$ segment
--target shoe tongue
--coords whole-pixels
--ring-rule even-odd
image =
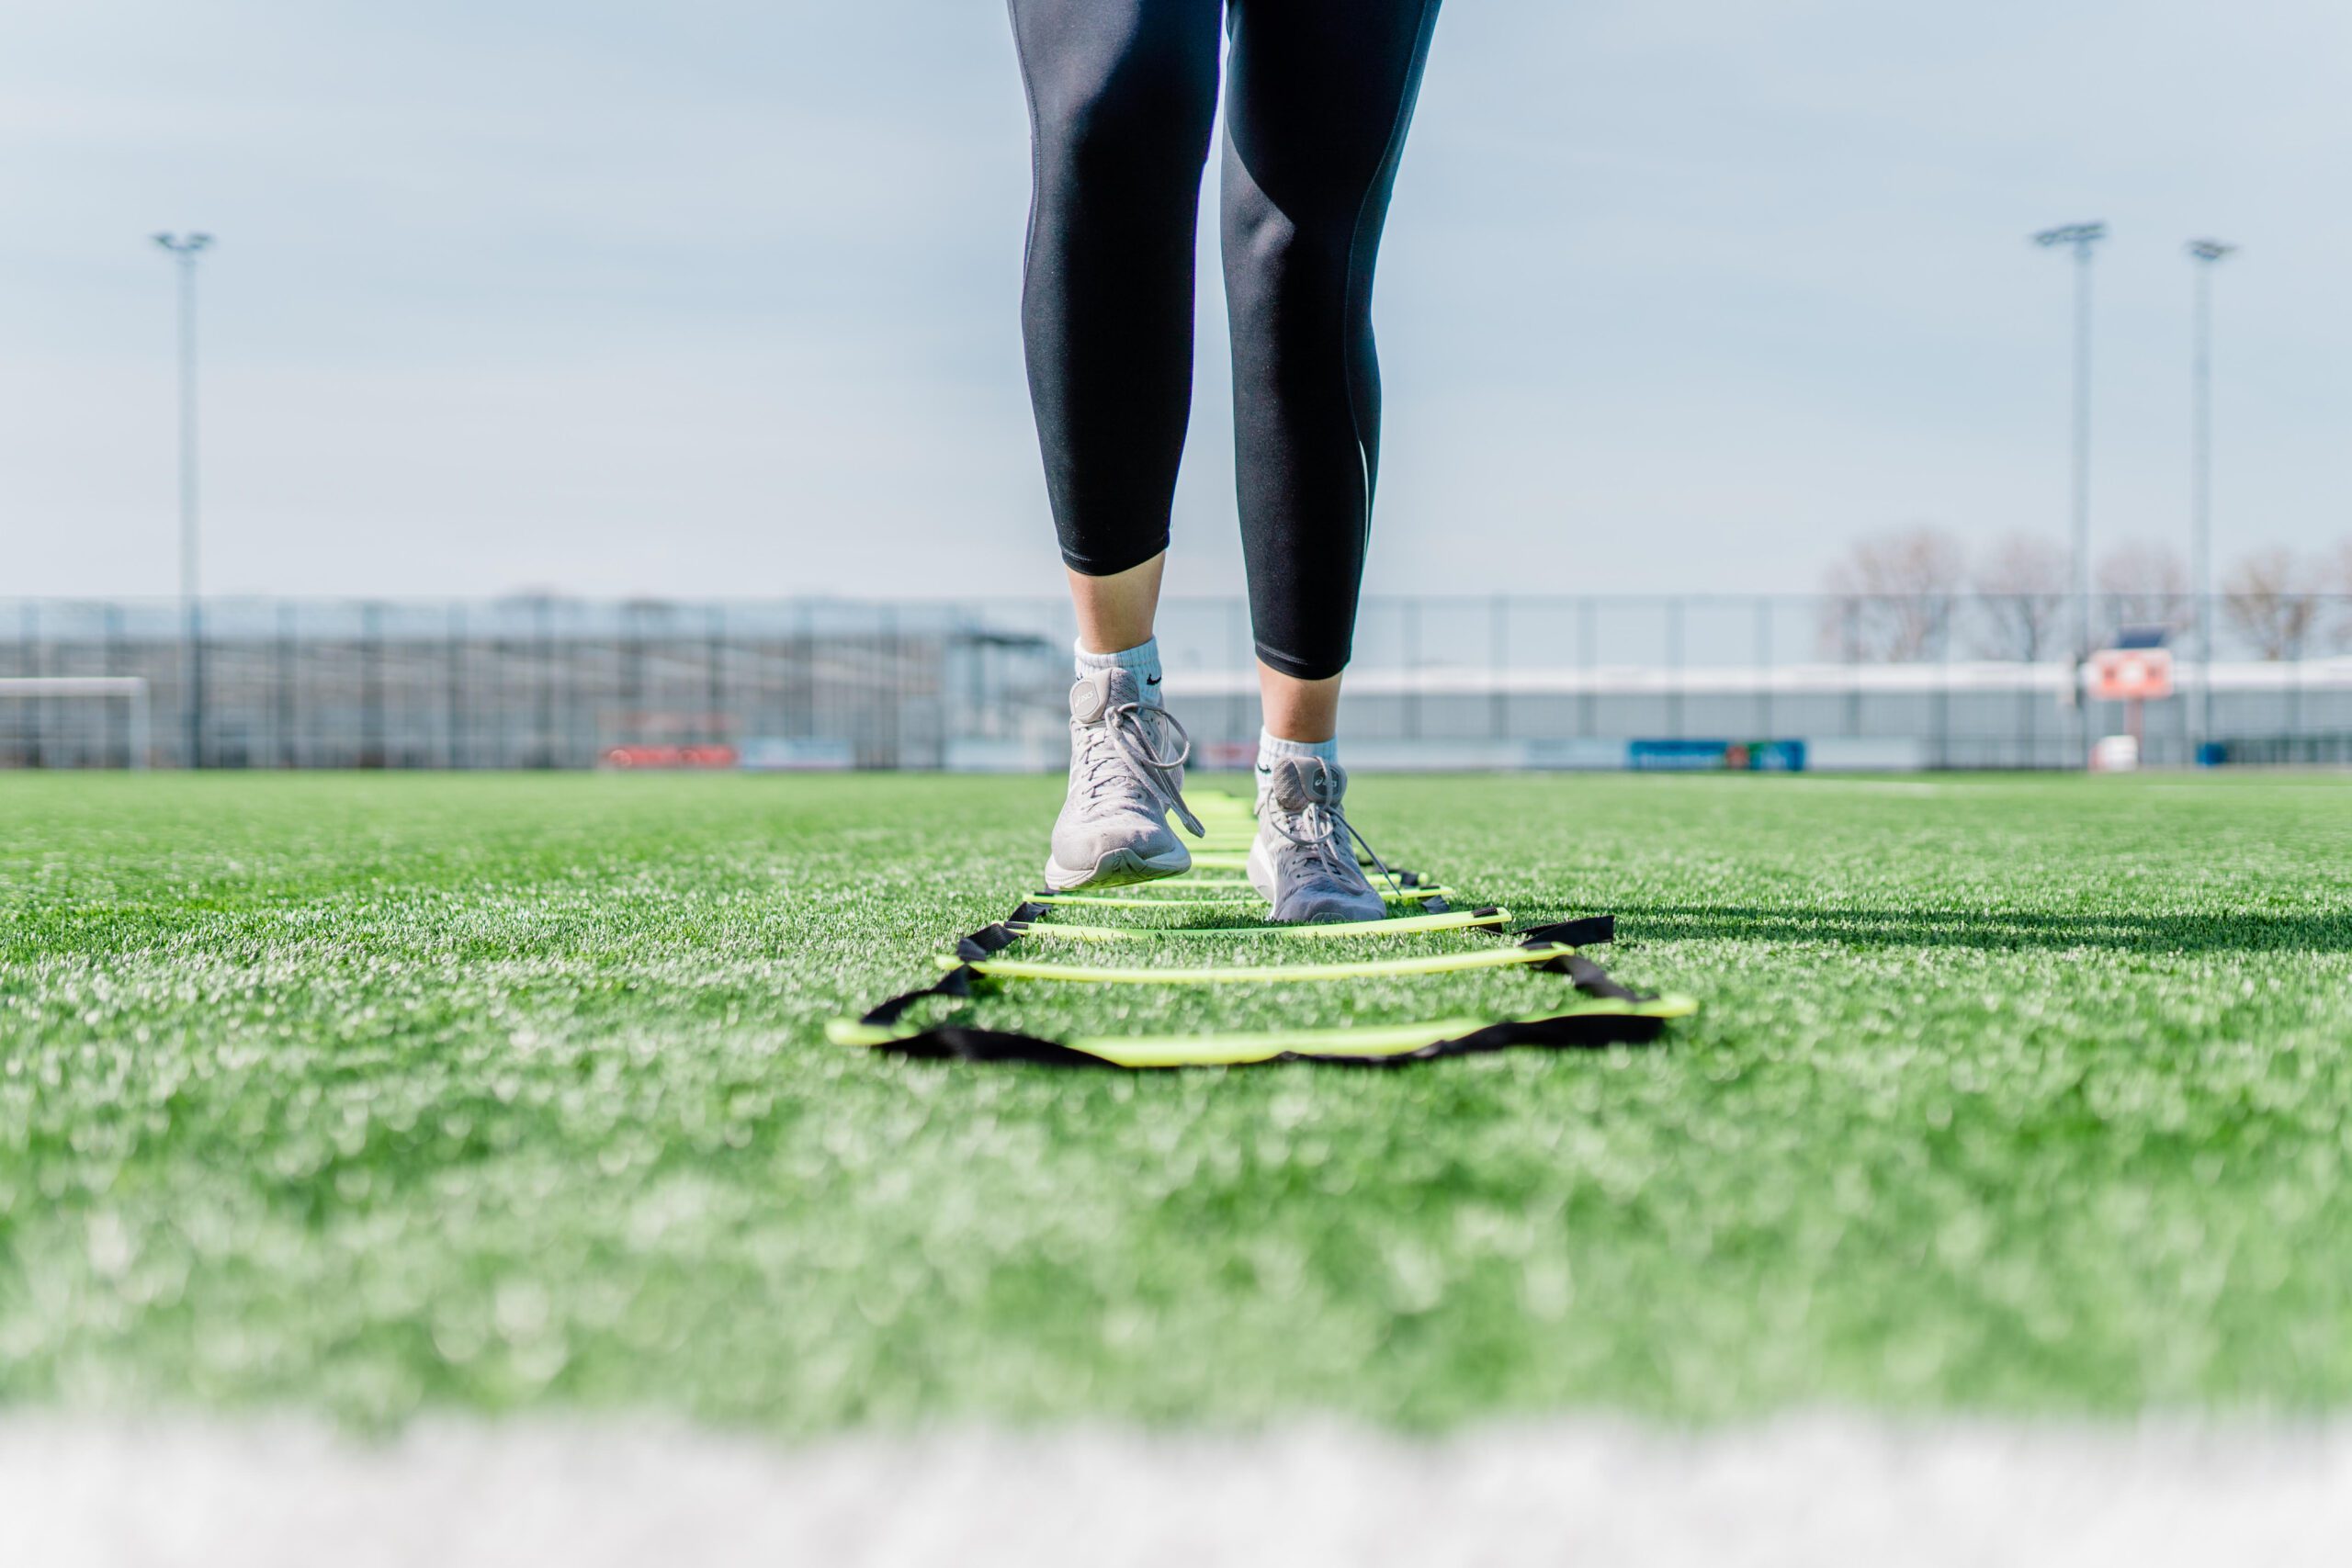
[[[1297,813],[1311,804],[1330,807],[1338,804],[1344,793],[1345,774],[1338,766],[1317,758],[1284,758],[1274,762],[1268,794],[1277,807],[1287,813]]]
[[[1139,689],[1135,672],[1122,668],[1089,671],[1078,677],[1070,690],[1070,710],[1074,719],[1089,725],[1100,722],[1112,707],[1139,702]]]

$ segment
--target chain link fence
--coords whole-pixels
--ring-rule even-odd
[[[767,768],[1046,768],[1060,764],[1072,619],[1063,601],[750,603],[594,602],[539,597],[484,602],[214,601],[191,618],[172,602],[0,601],[0,768],[105,767],[532,769],[682,765]],[[2121,704],[2072,704],[2073,605],[2063,595],[1372,598],[1363,605],[1344,717],[1353,758],[1378,766],[1619,766],[1628,743],[1805,742],[1816,765],[1983,768],[2079,767],[2087,741],[2136,722]],[[2126,627],[2162,628],[2176,652],[2177,691],[2137,715],[2145,761],[2160,766],[2208,756],[2269,762],[2352,761],[2352,598],[2315,594],[2215,599],[2101,596],[2091,606],[2095,647]],[[1209,765],[1238,765],[1258,728],[1247,605],[1237,600],[1178,600],[1164,606],[1160,635],[1171,698]]]

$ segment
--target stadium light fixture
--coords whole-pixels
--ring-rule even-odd
[[[2089,471],[2091,405],[2091,265],[2094,245],[2108,235],[2105,222],[2094,221],[2059,226],[2034,233],[2033,242],[2043,249],[2070,248],[2075,263],[2074,369],[2072,552],[2075,646],[2068,679],[2077,738],[2086,767],[2089,760],[2089,723],[2080,676],[2091,647],[2089,567]]]
[[[2211,580],[2211,276],[2215,265],[2240,247],[2210,238],[2188,241],[2186,249],[2194,265],[2194,334],[2192,377],[2192,491],[2191,533],[2192,577],[2199,635],[2199,708],[2197,739],[2199,750],[2211,739],[2212,717],[2211,682],[2213,596]]]
[[[174,258],[178,275],[180,592],[183,626],[183,703],[187,767],[200,767],[204,706],[204,687],[198,600],[198,502],[196,301],[196,265],[198,257],[214,243],[210,234],[158,232],[152,240]]]

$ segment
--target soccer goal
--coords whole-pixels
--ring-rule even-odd
[[[0,677],[0,766],[144,768],[149,766],[152,742],[149,683],[142,676],[62,676],[58,677]],[[121,704],[119,727],[115,720],[116,704]]]

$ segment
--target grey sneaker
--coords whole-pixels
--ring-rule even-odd
[[[1357,862],[1353,846],[1362,840],[1346,819],[1341,807],[1347,782],[1344,769],[1316,758],[1278,760],[1262,782],[1259,830],[1247,857],[1250,884],[1272,904],[1272,920],[1283,923],[1371,920],[1385,917],[1387,902],[1372,886]]]
[[[1136,678],[1129,670],[1114,669],[1085,673],[1071,687],[1071,758],[1068,795],[1053,830],[1045,875],[1049,891],[1113,886],[1177,874],[1191,868],[1189,852],[1166,822],[1171,809],[1197,837],[1204,830],[1182,800],[1183,766],[1191,746],[1182,727],[1163,710],[1143,704]]]

